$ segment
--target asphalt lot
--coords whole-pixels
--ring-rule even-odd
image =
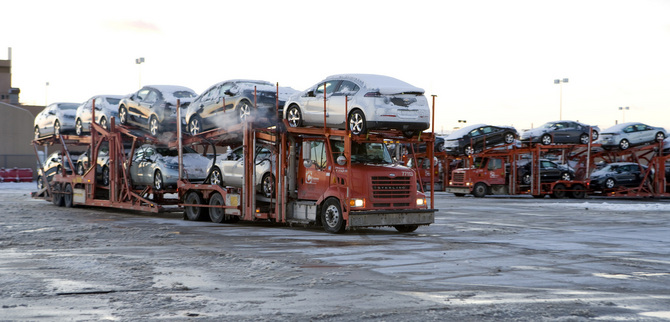
[[[579,321],[586,320],[661,321],[670,320],[670,203],[664,200],[618,200],[602,199],[568,200],[521,198],[458,198],[446,193],[436,193],[436,223],[410,234],[399,234],[392,228],[358,230],[332,236],[315,227],[291,227],[267,223],[219,224],[183,221],[180,214],[153,215],[99,208],[58,208],[49,203],[28,197],[32,186],[0,183],[0,320],[79,320],[322,321]]]

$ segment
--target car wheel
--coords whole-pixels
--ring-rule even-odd
[[[560,177],[562,181],[563,180],[568,181],[572,180],[572,175],[568,172],[563,172]]]
[[[613,189],[616,185],[616,183],[614,179],[612,178],[607,178],[604,183],[604,187],[608,189]]]
[[[76,135],[81,136],[83,133],[83,125],[81,119],[77,119],[76,122],[75,127],[75,131]]]
[[[343,213],[342,213],[340,204],[338,200],[334,198],[328,198],[322,205],[321,217],[321,221],[323,225],[325,231],[329,233],[342,233],[345,229],[345,222],[343,218]]]
[[[270,173],[267,173],[263,175],[261,184],[262,186],[262,195],[268,198],[274,197],[273,196],[275,192],[275,180],[274,176]]]
[[[588,135],[584,133],[585,134],[580,135],[580,136],[579,140],[581,144],[588,144],[589,142],[589,137]]]
[[[552,193],[550,196],[553,198],[561,199],[566,197],[567,194],[565,185],[561,183],[555,185]]]
[[[201,119],[197,116],[193,116],[190,120],[188,125],[188,129],[189,133],[193,136],[197,135],[202,132],[202,124]]]
[[[39,127],[36,126],[34,129],[34,139],[36,140],[40,138],[40,132]]]
[[[298,127],[302,126],[303,122],[301,113],[299,107],[295,105],[291,105],[287,111],[286,117],[290,127]]]
[[[122,125],[127,125],[128,121],[128,114],[127,110],[125,106],[121,106],[119,110],[119,120]]]
[[[540,140],[540,141],[543,145],[547,145],[551,144],[553,140],[552,139],[551,135],[547,134],[543,134]]]
[[[83,163],[79,162],[76,167],[77,167],[77,174],[81,176],[82,175],[84,175],[85,171]]]
[[[197,221],[201,220],[202,215],[203,211],[203,208],[198,206],[184,206],[184,214],[186,219],[193,221]],[[199,193],[193,191],[189,191],[186,195],[184,199],[184,204],[198,205],[202,204],[202,198]]]
[[[665,138],[665,134],[662,132],[658,132],[655,137],[656,139],[656,141],[663,141]]]
[[[239,103],[237,107],[238,117],[239,122],[243,122],[247,120],[247,118],[251,116],[252,108],[252,107],[251,103],[245,100],[244,100]]]
[[[532,180],[531,179],[531,175],[529,174],[524,174],[522,177],[522,183],[526,185],[530,185]]]
[[[160,135],[161,127],[160,129],[160,124],[156,116],[152,116],[150,119],[149,124],[149,130],[151,135],[155,137],[156,135],[157,137],[159,133]]]
[[[348,122],[350,131],[355,135],[361,135],[367,133],[366,124],[366,120],[365,116],[361,110],[355,110],[350,113]]]
[[[510,144],[514,142],[515,138],[514,134],[512,133],[506,133],[504,136],[504,140],[505,144]]]
[[[40,191],[44,188],[44,184],[42,178],[42,176],[38,176],[37,179],[37,183],[36,181],[38,191]]]
[[[417,228],[418,230],[419,225],[395,225],[394,227],[398,232],[403,233],[407,233],[414,232]]]
[[[474,149],[472,145],[468,145],[464,147],[464,151],[463,149],[465,155],[469,156],[475,153]]]
[[[599,135],[599,133],[597,131],[593,130],[591,134],[592,134],[592,141],[596,141],[598,139]]]
[[[624,139],[622,139],[619,144],[619,148],[622,150],[625,150],[629,148],[630,146],[630,144],[628,140]]]
[[[209,205],[214,207],[209,207],[209,216],[211,221],[215,223],[222,223],[226,217],[225,213],[224,208],[220,208],[217,206],[221,206],[225,205],[224,199],[220,193],[216,192],[211,195],[209,202]]]
[[[215,167],[212,171],[210,177],[210,182],[212,185],[216,185],[223,186],[224,183],[223,180],[222,174],[219,168],[217,167]]]
[[[61,132],[61,126],[59,121],[57,119],[54,124],[54,130],[53,135],[57,137],[60,136]]]
[[[102,117],[99,122],[99,124],[103,129],[108,130],[108,123],[105,117]]]
[[[106,165],[102,170],[102,182],[103,186],[109,186],[110,182],[109,169]]]
[[[486,184],[480,182],[480,183],[475,184],[475,185],[473,188],[472,193],[474,197],[481,198],[487,195],[488,193],[488,188],[486,185]]]
[[[164,183],[161,171],[160,170],[156,170],[154,175],[154,179],[153,182],[154,182],[153,186],[154,190],[159,191],[163,189],[164,188],[163,183]]]

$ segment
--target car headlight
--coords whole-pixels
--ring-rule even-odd
[[[349,203],[351,207],[357,207],[355,208],[365,207],[365,199],[363,199],[353,198],[352,200],[351,198]]]

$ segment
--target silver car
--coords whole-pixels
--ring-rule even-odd
[[[75,116],[77,107],[81,104],[77,103],[62,103],[53,103],[44,108],[35,118],[34,123],[34,138],[36,139],[53,134],[57,136],[61,134],[61,133],[74,132],[75,128]]]
[[[240,147],[234,150],[229,150],[227,154],[218,156],[211,175],[211,183],[226,186],[241,188],[244,180],[244,167],[243,148]],[[275,163],[275,159],[271,151],[264,147],[257,147],[255,155],[256,189],[261,194],[266,197],[273,197],[275,186],[275,179],[272,173],[272,169]]]
[[[427,99],[424,95],[424,90],[394,78],[386,76],[365,74],[345,74],[330,76],[306,90],[290,97],[285,105],[283,116],[288,122],[291,127],[308,126],[324,126],[324,96],[326,108],[326,123],[327,127],[343,128],[347,125],[354,135],[364,134],[370,129],[391,129],[402,130],[404,135],[410,137],[430,127],[430,110]],[[345,108],[349,112],[345,116]]]
[[[629,122],[612,126],[601,133],[600,138],[596,143],[600,143],[605,148],[617,147],[622,150],[626,150],[631,146],[655,142],[656,141],[663,141],[667,136],[667,131],[661,127],[655,127],[636,122]]]
[[[174,148],[163,147],[146,144],[136,149],[133,156],[130,171],[131,179],[134,185],[151,186],[156,190],[162,190],[168,187],[172,187],[176,186],[179,172],[178,155],[178,150]],[[183,177],[192,181],[201,181],[207,178],[208,166],[210,159],[190,148],[184,146],[183,155]]]
[[[181,115],[183,119],[187,107],[190,103],[197,95],[192,89],[182,86],[162,85],[150,85],[144,87],[135,93],[123,98],[119,104],[118,110],[119,116],[119,122],[124,125],[132,123],[149,131],[151,135],[156,136],[165,130],[175,130],[177,126],[177,115],[176,111],[177,99],[180,103]]]
[[[76,111],[75,132],[77,135],[81,135],[85,132],[90,132],[91,117],[93,104],[95,100],[95,115],[96,119],[95,122],[105,129],[108,129],[108,123],[112,116],[118,120],[118,105],[123,96],[119,95],[97,95],[92,97],[78,107]]]

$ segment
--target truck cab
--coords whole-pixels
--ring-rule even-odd
[[[507,185],[507,169],[505,160],[501,157],[483,157],[474,160],[474,164],[472,168],[460,168],[453,171],[451,179],[447,188],[447,192],[453,193],[457,196],[462,196],[471,193],[476,197],[481,197],[494,191],[505,190]]]

